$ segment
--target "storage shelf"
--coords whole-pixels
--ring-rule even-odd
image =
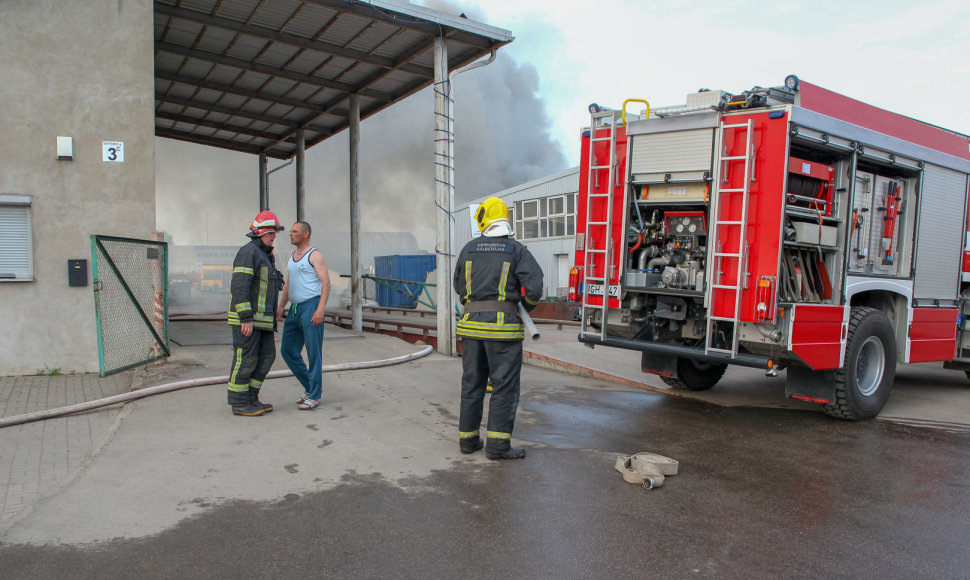
[[[793,217],[802,218],[810,221],[817,222],[819,217],[817,213],[810,211],[802,210],[788,206],[785,211],[786,215]],[[840,218],[822,216],[823,224],[838,224],[842,222]]]
[[[803,248],[808,249],[813,249],[820,248],[824,252],[835,252],[840,249],[836,246],[826,246],[822,245],[803,242],[788,241],[784,241],[784,246],[793,247]]]
[[[638,205],[661,205],[684,206],[705,206],[709,203],[702,200],[679,200],[675,199],[653,200],[644,200],[636,199]]]
[[[623,286],[621,290],[625,291],[636,292],[648,294],[671,295],[685,297],[703,297],[705,293],[704,291],[687,290],[683,289],[663,288],[629,286]]]

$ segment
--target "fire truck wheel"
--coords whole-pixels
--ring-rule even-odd
[[[726,370],[726,365],[715,365],[701,361],[683,358],[677,358],[677,371],[679,376],[677,378],[661,376],[661,380],[675,389],[695,391],[701,391],[710,389],[721,379]]]
[[[893,328],[887,317],[876,309],[865,307],[854,307],[850,318],[844,366],[835,372],[835,403],[824,407],[826,415],[849,420],[858,420],[876,416],[884,407],[894,382],[896,362],[896,348]]]

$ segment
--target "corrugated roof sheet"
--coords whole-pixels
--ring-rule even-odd
[[[308,147],[348,127],[349,95],[361,95],[361,118],[365,118],[433,83],[433,41],[440,34],[447,38],[450,70],[467,64],[512,41],[510,32],[410,4],[388,0],[155,0],[156,135],[283,159],[294,156],[297,130],[304,129]]]

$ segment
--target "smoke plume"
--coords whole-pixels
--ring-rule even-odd
[[[456,205],[564,169],[567,164],[560,145],[549,136],[550,122],[543,103],[537,96],[538,74],[532,65],[518,63],[500,50],[495,63],[452,78],[455,125]],[[413,234],[420,248],[433,253],[435,236],[434,139],[433,93],[430,87],[362,122],[360,150],[361,232],[407,232]],[[175,244],[242,245],[250,220],[258,210],[258,162],[255,156],[157,138],[156,151],[157,229],[171,233]],[[349,188],[348,131],[344,131],[306,151],[307,220],[313,227],[313,243],[325,252],[328,246],[342,247],[349,228]],[[294,165],[273,173],[269,180],[271,208],[287,226],[296,219]],[[285,256],[289,245],[284,234],[277,245]],[[270,160],[270,170],[282,162]]]

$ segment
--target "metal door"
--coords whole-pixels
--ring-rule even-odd
[[[914,299],[951,300],[958,298],[960,290],[960,275],[966,229],[966,204],[968,188],[968,174],[927,163],[923,175],[919,216],[919,223],[915,269]]]
[[[167,316],[167,244],[163,242],[94,235],[91,236],[95,302],[98,338],[100,375],[104,376],[170,355]]]

